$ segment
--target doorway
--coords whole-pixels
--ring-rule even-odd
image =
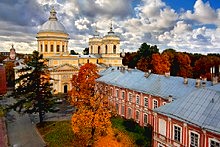
[[[64,93],[67,93],[68,91],[68,85],[64,85]]]

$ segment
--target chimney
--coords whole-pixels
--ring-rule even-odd
[[[218,83],[218,77],[216,76],[212,78],[212,85],[214,85]]]
[[[188,84],[188,78],[186,76],[184,79],[184,84]]]
[[[173,100],[173,99],[172,95],[169,95],[168,100],[170,102],[174,101]]]
[[[195,87],[199,88],[201,84],[201,83],[200,79],[196,79],[196,82]]]
[[[165,77],[170,77],[170,72],[165,72]]]
[[[151,70],[148,70],[148,72],[145,72],[144,76],[147,78],[150,76],[151,72]]]

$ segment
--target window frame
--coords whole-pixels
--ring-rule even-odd
[[[211,141],[215,141],[213,142],[220,144],[220,141],[214,138],[209,138],[208,141],[208,147],[213,147],[211,145]]]
[[[144,107],[148,108],[148,101],[148,97],[144,97]],[[145,101],[146,99],[147,101],[147,102]]]
[[[189,133],[189,146],[191,146],[191,141],[192,141],[191,137],[191,133],[198,135],[198,143],[197,147],[200,147],[200,134],[198,132],[190,130]],[[196,147],[195,145],[194,147]]]
[[[175,142],[182,143],[182,127],[176,124],[174,124],[173,127],[173,139]],[[179,135],[180,140],[179,141],[175,139],[175,127],[181,128],[180,129],[180,137]]]
[[[116,89],[115,97],[118,98],[119,96],[119,89]]]
[[[128,119],[132,118],[132,109],[129,107],[128,108]],[[129,109],[130,111],[131,113],[129,113]]]
[[[125,98],[125,91],[121,91],[121,97],[123,101]]]
[[[123,105],[121,105],[121,115],[124,116],[125,116],[125,106]]]
[[[133,97],[132,99],[133,95],[130,91],[128,94],[129,96],[128,97],[128,101],[132,103],[133,99]]]
[[[140,97],[137,93],[136,98],[136,105],[140,105]],[[137,102],[137,100],[138,100],[138,101]]]
[[[153,109],[158,108],[158,100],[154,99],[153,100]],[[155,107],[155,106],[155,101],[157,105],[157,107]]]
[[[140,112],[137,109],[135,114],[135,120],[139,122],[140,119]],[[139,114],[137,115],[137,114]],[[137,117],[138,116],[138,117]]]
[[[143,113],[143,121],[145,127],[148,123],[148,114],[147,113]],[[145,115],[146,117],[146,122],[145,119]]]

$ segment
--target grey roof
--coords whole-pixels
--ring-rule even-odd
[[[154,109],[154,111],[182,121],[196,125],[206,130],[208,130],[214,132],[220,133],[220,92],[218,91],[212,90],[208,88],[201,88],[191,93],[183,99],[179,99],[171,103],[165,105],[158,108]]]
[[[220,83],[214,85],[210,87],[207,88],[217,91],[219,91],[220,93]]]
[[[184,79],[181,77],[173,77],[175,76],[165,77],[164,75],[150,74],[149,78],[144,76],[145,73],[141,71],[136,69],[132,69],[121,71],[114,67],[112,67],[108,69],[99,73],[103,76],[99,78],[98,77],[97,81],[102,82],[120,87],[128,88],[129,89],[148,94],[161,97],[165,99],[167,99],[171,94],[174,100],[175,99],[176,99],[184,97],[187,94],[197,89],[199,89],[195,87],[195,79],[188,78],[188,84],[183,83]],[[211,86],[211,82],[207,81],[206,82],[206,86]]]
[[[66,33],[65,27],[58,21],[56,20],[49,20],[45,22],[41,27],[39,31],[40,32],[59,32]]]

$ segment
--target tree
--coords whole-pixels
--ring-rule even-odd
[[[15,74],[14,71],[14,63],[12,62],[6,62],[5,67],[6,74],[7,86],[12,87],[14,87]]]
[[[152,64],[154,73],[161,74],[165,74],[165,73],[170,71],[170,67],[169,58],[166,53],[165,53],[161,55],[157,53],[155,54],[153,54],[152,57],[152,62],[151,62]]]
[[[70,53],[72,55],[78,55],[80,53],[78,53],[73,50],[71,50]]]
[[[32,59],[28,62],[26,67],[19,70],[18,69],[18,73],[20,76],[15,81],[16,84],[15,91],[14,95],[17,102],[10,107],[19,112],[28,113],[32,114],[33,113],[38,113],[39,115],[40,124],[42,124],[43,120],[44,113],[51,111],[54,104],[55,99],[52,98],[52,85],[50,82],[51,78],[50,80],[48,73],[47,66],[44,62],[43,55],[38,54],[40,52],[34,51],[32,57]]]
[[[179,70],[177,74],[178,76],[187,77],[192,77],[192,72],[191,61],[189,57],[186,53],[179,53],[178,52],[177,57],[179,68]]]
[[[71,101],[73,105],[77,108],[77,112],[73,114],[72,119],[72,128],[75,134],[80,140],[84,140],[85,145],[89,145],[93,144],[95,140],[98,136],[106,134],[111,127],[110,116],[111,118],[110,108],[108,105],[108,99],[106,96],[102,95],[100,91],[97,91],[97,89],[95,79],[99,77],[98,76],[96,65],[95,65],[91,63],[86,63],[85,65],[80,68],[78,75],[74,75],[72,81],[72,85],[73,87],[71,91]]]
[[[85,48],[83,51],[83,55],[89,55],[89,48]]]

